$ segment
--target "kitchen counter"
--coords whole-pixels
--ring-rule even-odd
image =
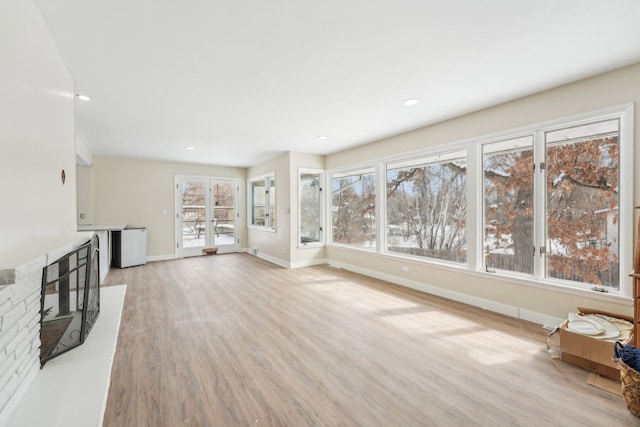
[[[112,253],[111,249],[112,245],[112,231],[121,231],[126,228],[127,224],[83,224],[78,226],[78,231],[91,231],[97,234],[100,241],[99,264],[100,262],[100,283],[102,283],[110,269]]]
[[[81,225],[78,225],[78,231],[120,231],[126,228],[127,224],[114,225],[94,224],[85,224]]]

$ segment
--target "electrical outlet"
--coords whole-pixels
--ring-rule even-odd
[[[409,266],[402,266],[401,268],[402,272],[409,272],[410,270]]]

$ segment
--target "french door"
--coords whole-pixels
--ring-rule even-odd
[[[239,179],[234,179],[176,176],[176,253],[178,257],[202,255],[202,248],[217,247],[219,253],[237,252],[239,248],[238,206],[239,196]]]

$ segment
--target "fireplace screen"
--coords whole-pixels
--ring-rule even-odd
[[[95,235],[91,240],[75,249],[54,262],[44,267],[43,274],[41,300],[41,327],[40,334],[41,344],[40,355],[41,367],[50,359],[82,344],[85,340],[98,317],[100,308],[99,269],[99,238]]]

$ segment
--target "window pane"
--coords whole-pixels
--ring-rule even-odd
[[[266,225],[265,218],[265,211],[264,207],[266,202],[266,197],[265,184],[264,180],[252,182],[252,220],[251,224],[256,225],[262,226]]]
[[[518,138],[483,145],[484,221],[484,260],[486,268],[533,274],[534,268],[533,203],[534,199],[533,178],[533,136]]]
[[[214,221],[213,223],[214,245],[231,245],[235,244],[236,200],[236,183],[215,183],[213,186],[213,215]]]
[[[376,248],[375,187],[375,175],[371,169],[367,171],[360,171],[351,175],[341,174],[332,178],[332,242],[369,248]]]
[[[320,174],[316,173],[300,173],[299,201],[300,205],[300,243],[305,244],[319,242],[321,241],[321,197]]]
[[[253,220],[252,224],[260,226],[264,226],[266,225],[265,208],[263,207],[254,207],[253,210]]]
[[[440,160],[440,157],[434,157],[434,162],[422,163],[415,163],[409,167],[403,162],[399,168],[388,169],[386,178],[387,188],[387,247],[388,251],[463,263],[466,262],[466,219],[467,205],[466,168],[465,153],[457,153],[457,159]]]
[[[269,190],[269,226],[274,229],[276,228],[276,201],[275,182],[275,178],[268,178]]]
[[[205,229],[206,225],[205,216],[205,209],[206,187],[205,183],[196,181],[190,182],[185,181],[181,183],[182,197],[182,248],[205,247]]]
[[[547,253],[546,274],[550,277],[619,289],[618,268],[618,231],[619,127],[618,119],[546,133],[547,193]]]

